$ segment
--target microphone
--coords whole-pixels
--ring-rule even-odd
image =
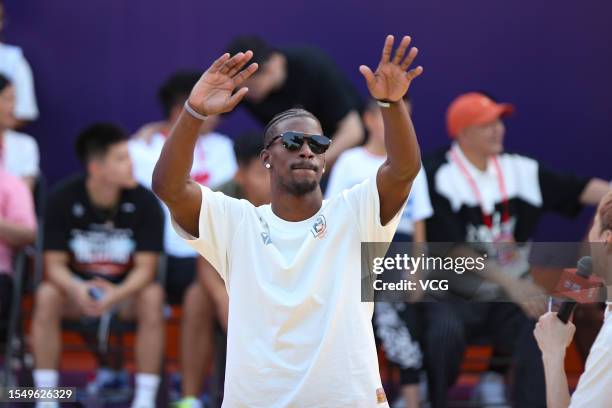
[[[585,256],[580,258],[577,264],[577,268],[576,275],[584,279],[588,280],[592,272],[592,258],[589,256]],[[572,299],[568,299],[563,301],[557,314],[557,317],[565,324],[568,322],[569,318],[573,311],[576,305],[576,301]],[[583,289],[579,283],[573,282],[569,282],[569,286],[567,283],[563,286],[570,287],[574,290],[579,290]]]

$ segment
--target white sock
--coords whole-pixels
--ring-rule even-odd
[[[49,369],[34,369],[33,374],[34,384],[36,388],[47,387],[58,387],[59,374],[57,370]],[[58,402],[36,402],[35,407],[38,408],[59,408]]]
[[[59,380],[59,374],[57,370],[49,369],[34,369],[33,374],[34,384],[36,388],[47,387],[57,387]]]
[[[59,403],[57,402],[36,402],[35,407],[36,408],[60,408]]]
[[[159,385],[160,379],[159,375],[144,373],[137,373],[135,381],[136,390],[135,391],[135,396],[132,404],[132,408],[154,408],[157,391]]]

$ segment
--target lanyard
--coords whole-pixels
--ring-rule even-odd
[[[491,230],[493,226],[491,214],[486,214],[484,207],[484,203],[478,187],[475,181],[455,150],[452,148],[450,154],[452,159],[458,167],[470,186],[480,206],[484,225]],[[496,156],[492,160],[495,167],[504,210],[502,216],[502,223],[506,222],[510,219],[509,202],[502,170]]]

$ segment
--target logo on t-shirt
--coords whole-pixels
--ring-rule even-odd
[[[132,266],[132,257],[136,249],[133,233],[130,229],[110,228],[101,225],[93,224],[86,230],[75,228],[71,229],[71,237],[68,242],[72,257],[71,267],[78,272],[86,274],[94,274],[111,278],[118,278],[125,274]]]
[[[319,215],[316,219],[311,229],[311,232],[315,238],[323,238],[325,234],[326,230],[326,220],[324,216],[323,215]]]
[[[272,243],[269,230],[269,227],[266,221],[260,216],[258,216],[260,222],[262,227],[265,231],[261,232],[261,237],[264,245],[268,245]]]
[[[271,239],[269,233],[267,232],[262,232],[261,234],[262,240],[265,246],[271,243]]]

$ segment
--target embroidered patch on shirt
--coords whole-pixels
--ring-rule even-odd
[[[385,392],[383,388],[381,387],[376,390],[377,403],[382,403],[387,402],[387,400]]]
[[[311,232],[315,238],[321,238],[325,235],[326,229],[326,220],[324,216],[323,215],[319,215],[316,219],[311,229]]]

